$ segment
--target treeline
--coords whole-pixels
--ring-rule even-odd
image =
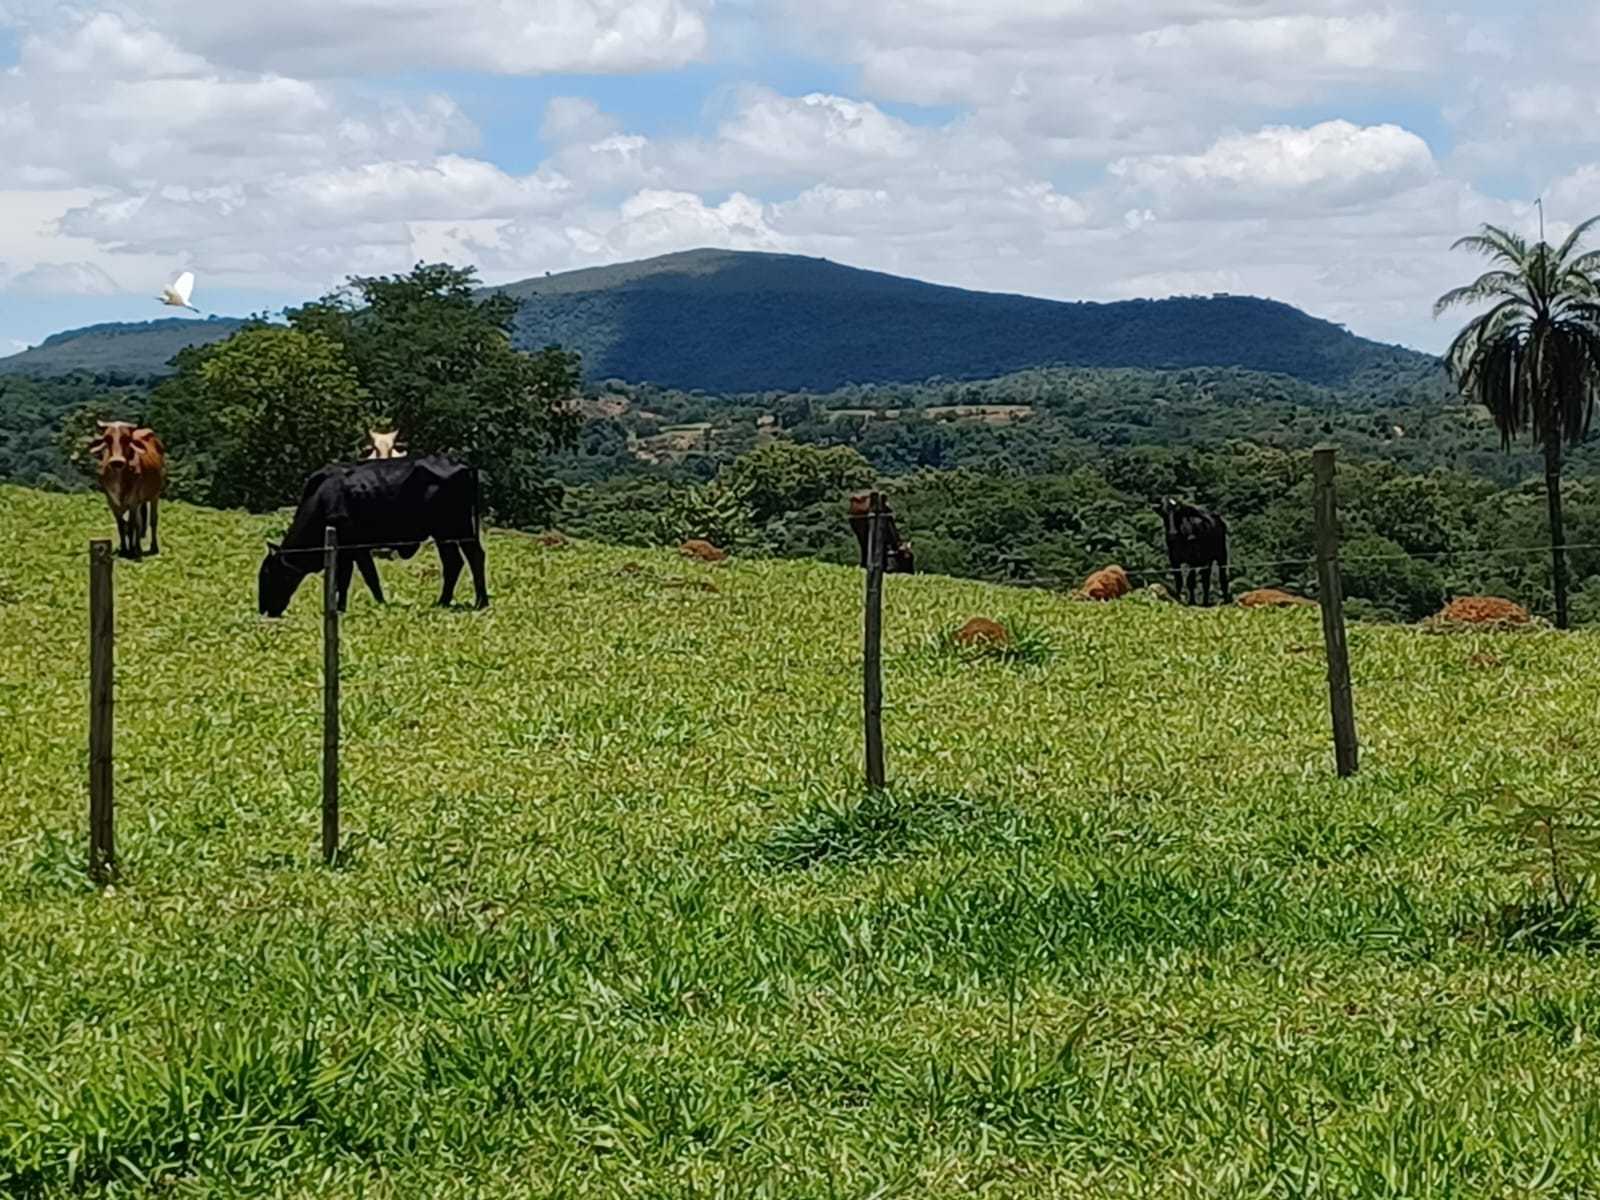
[[[1310,453],[1238,442],[1212,449],[1137,448],[1081,458],[1057,471],[1029,474],[922,468],[883,480],[922,571],[1027,585],[1071,588],[1100,566],[1123,564],[1139,583],[1170,583],[1155,499],[1166,494],[1185,496],[1224,515],[1230,525],[1236,591],[1273,585],[1311,595],[1314,585]],[[1416,474],[1394,463],[1345,457],[1338,466],[1346,592],[1356,617],[1411,621],[1430,615],[1453,595],[1501,594],[1547,612],[1552,592],[1543,489],[1538,480],[1506,488],[1463,472],[1439,468]],[[845,520],[844,495],[880,478],[876,468],[852,448],[807,446],[778,441],[739,456],[703,485],[644,476],[570,487],[559,521],[569,535],[649,546],[700,536],[746,553],[853,563],[858,552]],[[1591,478],[1575,478],[1566,487],[1576,621],[1600,621],[1600,502],[1600,490]]]

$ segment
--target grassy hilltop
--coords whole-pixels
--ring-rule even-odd
[[[858,791],[859,572],[791,563],[691,564],[666,554],[491,537],[489,613],[432,611],[437,559],[379,563],[394,602],[384,611],[355,591],[345,629],[345,821],[351,853],[334,871],[318,864],[319,589],[309,585],[278,625],[254,616],[254,571],[271,521],[167,506],[161,559],[117,567],[119,840],[127,878],[103,895],[85,887],[86,539],[113,529],[102,501],[0,488],[0,765],[0,1194],[24,1196],[717,1196],[1442,1196],[1592,1194],[1600,1185],[1600,967],[1577,936],[1533,947],[1487,934],[1483,918],[1524,891],[1496,869],[1507,849],[1479,830],[1486,798],[1505,785],[1531,796],[1590,781],[1600,637],[1438,637],[1378,626],[1351,630],[1365,773],[1348,784],[1332,779],[1317,615],[1087,604],[930,577],[890,578],[885,592],[890,798],[866,801]],[[937,634],[976,613],[1015,620],[1042,662],[963,662],[937,650]]]

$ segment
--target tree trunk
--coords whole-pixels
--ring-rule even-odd
[[[1549,528],[1552,551],[1552,576],[1555,605],[1555,622],[1558,629],[1566,630],[1569,626],[1567,597],[1568,583],[1561,494],[1562,446],[1559,431],[1553,431],[1548,435],[1545,447],[1545,471],[1549,516]]]

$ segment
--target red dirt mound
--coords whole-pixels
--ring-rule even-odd
[[[1502,598],[1482,596],[1468,596],[1452,600],[1433,620],[1440,623],[1478,625],[1523,626],[1531,624],[1531,616],[1527,609],[1511,601]]]
[[[973,617],[955,633],[954,638],[957,644],[965,647],[986,646],[1003,648],[1009,645],[1010,639],[1004,627],[997,622],[986,618]]]
[[[709,542],[701,539],[695,539],[683,542],[678,549],[683,556],[705,562],[712,563],[721,562],[727,559],[727,553]]]
[[[1077,594],[1086,600],[1101,601],[1111,601],[1127,596],[1131,591],[1131,584],[1125,571],[1119,565],[1112,565],[1090,575]]]
[[[535,540],[540,546],[551,549],[565,548],[569,543],[567,538],[559,532],[549,531],[536,536]]]
[[[1239,596],[1237,602],[1241,607],[1252,608],[1311,606],[1316,602],[1279,589],[1265,588],[1247,592]]]

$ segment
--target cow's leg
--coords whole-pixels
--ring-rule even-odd
[[[486,581],[486,556],[481,541],[475,538],[462,544],[462,548],[471,569],[475,590],[475,605],[480,610],[488,607],[490,602]]]
[[[1205,607],[1211,607],[1211,589],[1212,567],[1208,560],[1199,570],[1201,575],[1202,589],[1202,602]]]
[[[153,556],[159,555],[158,522],[159,498],[150,500],[148,508],[149,514],[150,548],[148,553]]]
[[[1231,592],[1228,565],[1226,557],[1218,559],[1216,564],[1219,578],[1220,600],[1224,605],[1231,601]]]
[[[119,553],[122,558],[131,559],[136,557],[134,542],[136,535],[135,516],[131,510],[117,515],[119,535]]]
[[[346,553],[337,554],[336,578],[338,611],[342,613],[346,611],[349,589],[355,565],[355,555]]]
[[[371,553],[365,550],[356,552],[355,564],[359,569],[362,577],[374,599],[379,605],[383,605],[385,601],[379,577]]]
[[[1186,568],[1187,574],[1187,603],[1191,606],[1195,606],[1196,598],[1197,569],[1191,565]]]
[[[442,585],[439,606],[446,607],[452,603],[454,591],[463,565],[462,553],[454,541],[447,539],[441,539],[436,542],[442,569]]]
[[[1172,568],[1172,574],[1174,583],[1173,596],[1174,600],[1182,602],[1184,590],[1183,570],[1180,564],[1174,564]]]

